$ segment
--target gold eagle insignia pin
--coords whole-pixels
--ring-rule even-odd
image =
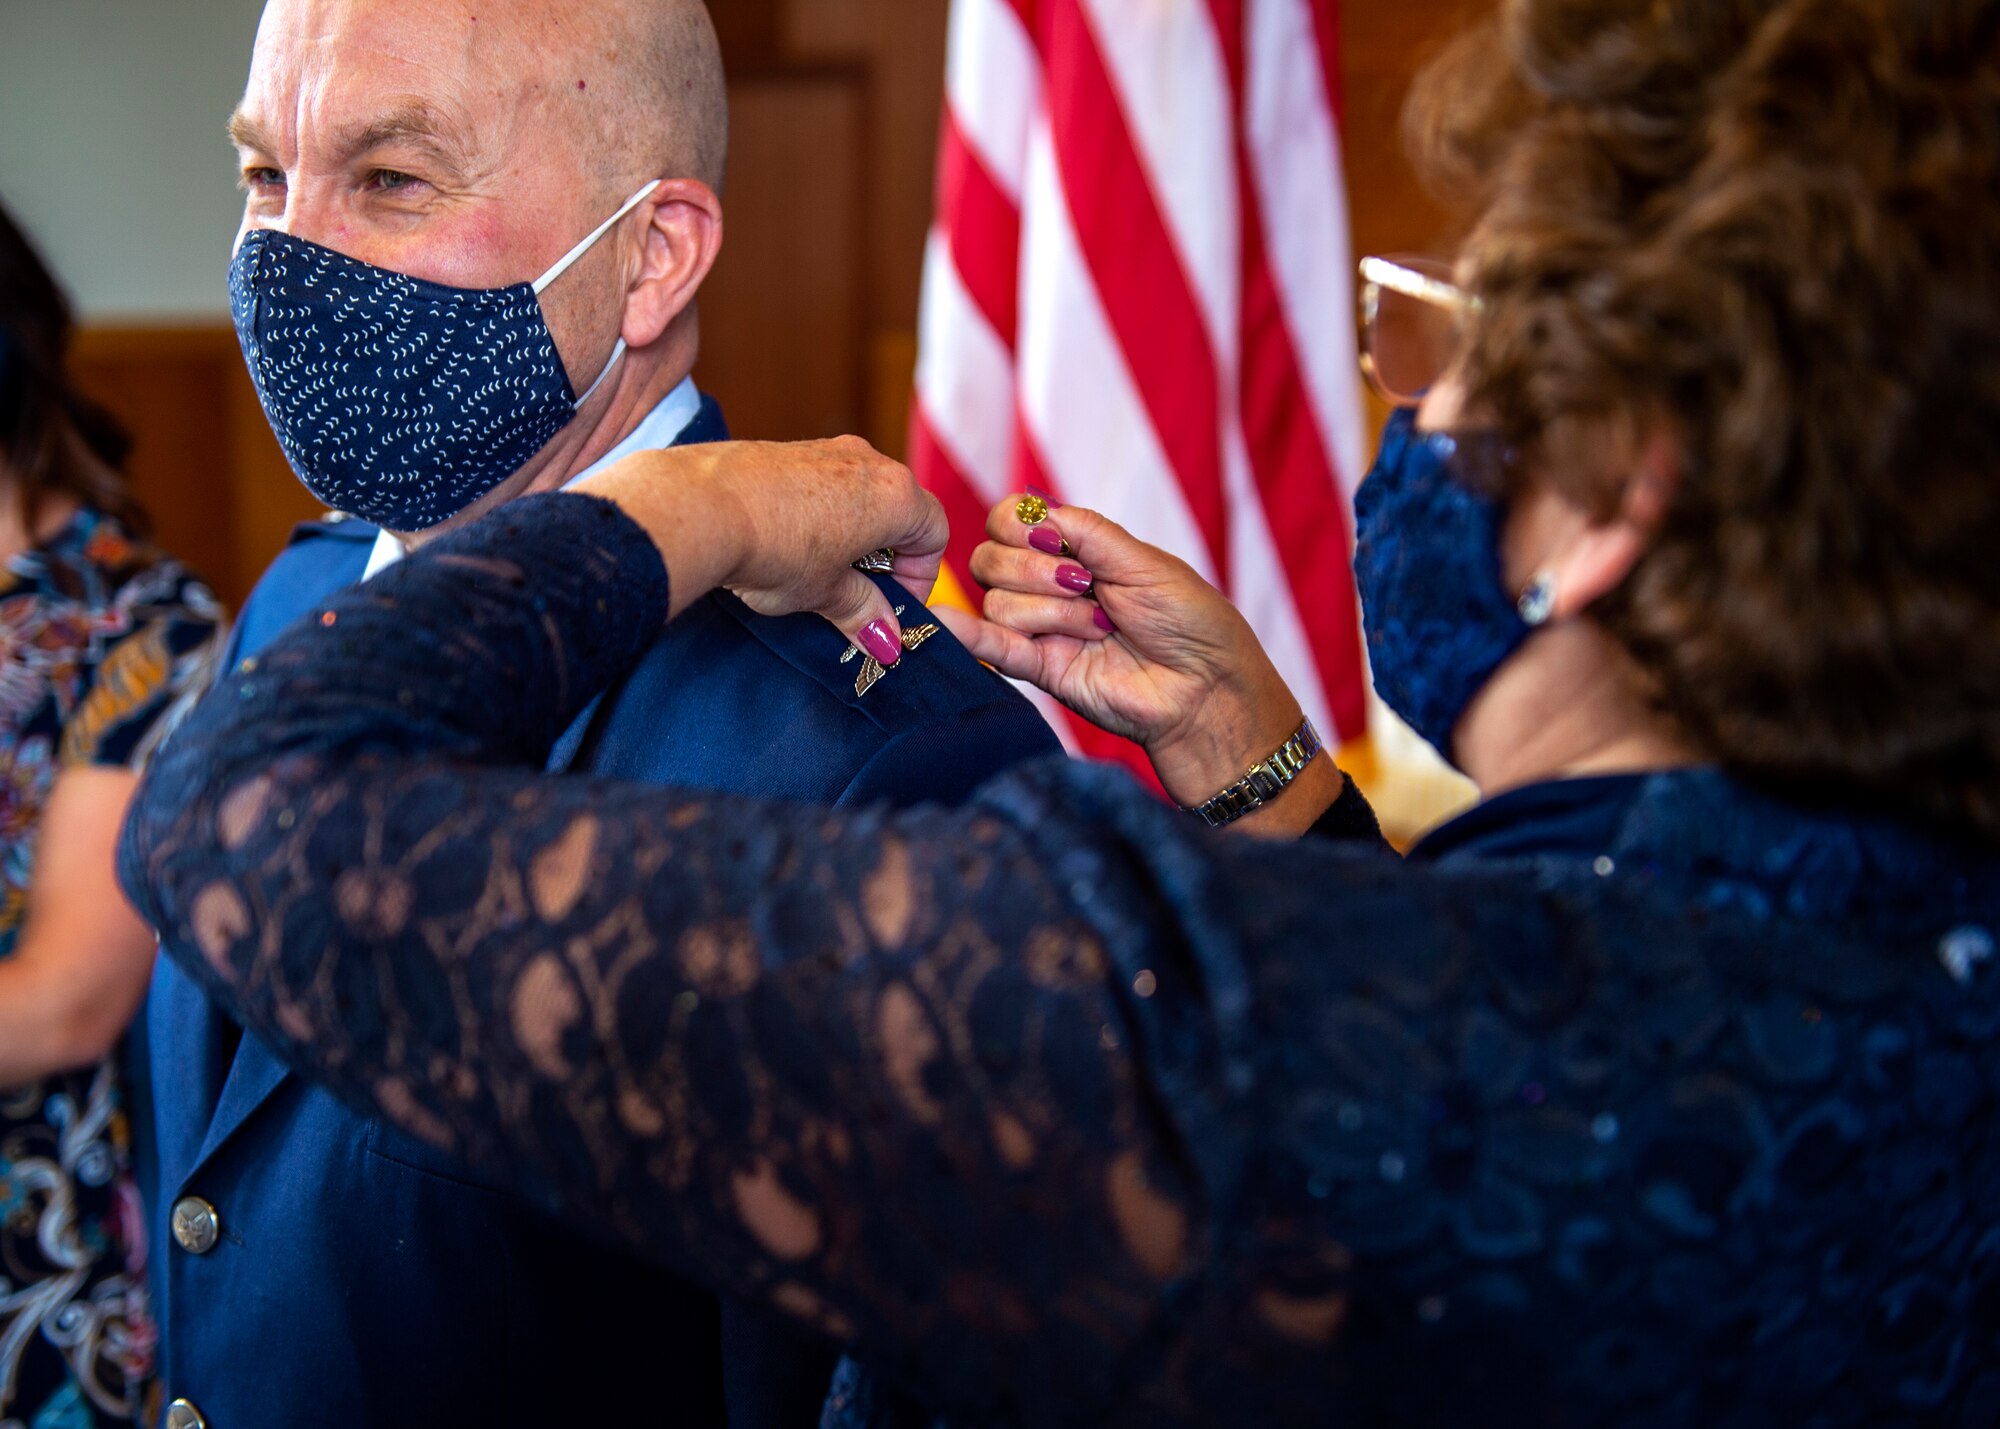
[[[872,656],[863,657],[861,651],[851,644],[841,655],[840,660],[843,665],[861,657],[862,663],[855,682],[855,693],[858,698],[866,695],[889,671]],[[906,652],[914,651],[941,632],[937,624],[926,624],[918,627],[902,629],[901,644]],[[903,616],[906,606],[897,606],[894,613],[899,617]]]

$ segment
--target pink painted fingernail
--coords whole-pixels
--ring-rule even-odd
[[[1047,526],[1039,526],[1031,529],[1028,542],[1035,550],[1051,555],[1062,555],[1066,553],[1066,543],[1060,533]]]
[[[1024,488],[1028,493],[1039,497],[1052,509],[1059,509],[1062,504],[1053,494],[1038,486],[1030,484]]]
[[[1094,624],[1101,630],[1107,633],[1116,633],[1116,627],[1102,607],[1093,607],[1092,615]]]
[[[900,641],[885,622],[878,620],[869,623],[860,630],[857,640],[863,650],[885,667],[893,666],[900,659],[903,652]]]
[[[1078,566],[1065,564],[1058,567],[1055,573],[1057,583],[1073,593],[1086,594],[1091,590],[1094,584],[1094,578],[1091,573]]]

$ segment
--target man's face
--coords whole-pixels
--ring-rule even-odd
[[[534,279],[607,215],[600,177],[586,168],[594,132],[582,105],[594,75],[605,79],[608,59],[584,8],[544,0],[270,0],[260,25],[246,91],[231,124],[246,196],[241,232],[270,227],[387,269],[458,287],[498,287]],[[548,314],[565,358],[590,360],[577,346],[608,349],[616,332],[615,314],[564,317],[575,301],[551,301]],[[611,250],[600,244],[563,283],[550,287],[551,300],[603,291],[606,273],[582,274]]]

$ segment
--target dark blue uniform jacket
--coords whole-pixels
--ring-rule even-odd
[[[755,1426],[813,1426],[834,1360],[828,1350],[609,1252],[378,1119],[363,1119],[294,1074],[162,959],[140,1033],[152,1114],[150,1225],[167,1397],[189,1399],[213,1429],[384,1429],[388,1426]],[[814,617],[762,618],[725,593],[698,602],[665,632],[636,672],[589,711],[558,748],[555,767],[666,784],[839,804],[956,802],[1000,769],[1060,748],[1034,708],[941,630],[861,696],[840,636]],[[350,520],[303,527],[254,592],[234,633],[230,669],[328,596],[361,578],[377,528]],[[173,1236],[173,1209],[191,1196],[213,1207],[221,1232],[212,1249],[195,1254]],[[727,438],[718,409],[708,401],[682,443]],[[895,588],[907,629],[927,624],[922,607]]]

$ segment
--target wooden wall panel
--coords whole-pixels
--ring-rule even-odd
[[[170,327],[95,327],[80,332],[72,364],[82,386],[128,424],[135,441],[130,467],[135,490],[153,514],[159,543],[199,571],[231,608],[236,608],[297,521],[315,518],[321,509],[294,477],[263,417],[231,327],[226,322]]]
[[[871,110],[875,118],[868,141],[869,203],[876,230],[870,262],[875,303],[870,324],[877,333],[915,331],[923,249],[932,214],[936,141],[940,124],[949,5],[937,0],[786,0],[783,38],[790,54],[817,61],[843,60],[863,66],[869,78]]]
[[[861,359],[869,294],[864,183],[865,77],[853,70],[740,78],[731,86],[732,174],[726,196],[723,252],[701,298],[702,351],[697,378],[721,403],[735,431],[762,439],[794,439],[857,432],[865,422],[867,373]]]
[[[727,72],[733,77],[775,65],[782,61],[783,0],[712,0],[709,7],[721,47]]]
[[[1452,218],[1422,190],[1405,159],[1401,136],[1401,110],[1415,71],[1473,15],[1491,8],[1489,0],[1401,0],[1396,4],[1350,3],[1342,11],[1342,72],[1344,89],[1345,159],[1350,194],[1351,224],[1357,254],[1432,251],[1449,236]]]

